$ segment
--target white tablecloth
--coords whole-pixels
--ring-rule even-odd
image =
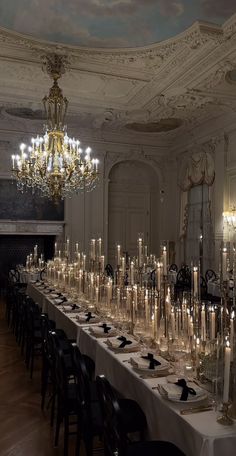
[[[28,294],[40,304],[45,311],[47,310],[50,318],[56,319],[57,327],[63,328],[69,337],[77,335],[77,342],[82,352],[88,355],[96,362],[96,374],[104,374],[115,388],[122,393],[138,402],[147,417],[149,438],[167,440],[175,444],[188,456],[235,456],[236,440],[236,422],[230,427],[219,425],[216,420],[218,413],[212,411],[184,416],[180,415],[180,409],[185,408],[188,404],[173,403],[161,397],[158,391],[151,388],[159,383],[167,382],[165,378],[142,379],[133,369],[127,361],[131,355],[127,353],[116,354],[110,350],[106,344],[106,339],[97,339],[90,334],[88,325],[80,325],[75,319],[75,314],[64,314],[61,306],[55,306],[51,300],[33,285],[29,284],[27,288]]]
[[[35,281],[40,279],[40,272],[31,272],[24,270],[18,270],[19,274],[19,279],[20,283],[27,283],[27,284],[31,281]]]
[[[207,283],[207,292],[213,296],[217,297],[221,297],[220,284],[218,281],[213,281],[209,280]],[[229,289],[229,297],[233,297],[233,290],[231,289]],[[232,287],[233,285],[233,281],[230,280],[229,283],[229,287]]]

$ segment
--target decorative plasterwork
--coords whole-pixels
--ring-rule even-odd
[[[133,64],[138,60],[152,61],[156,59],[161,63],[164,59],[169,57],[179,47],[185,44],[192,49],[196,49],[209,41],[220,42],[223,38],[223,31],[220,26],[209,24],[202,22],[196,22],[185,31],[174,37],[159,43],[139,48],[117,49],[111,49],[91,48],[71,46],[35,39],[0,27],[0,40],[1,42],[19,47],[27,48],[39,54],[55,52],[55,49],[58,53],[67,54],[73,59],[78,56],[86,56],[90,57],[101,58],[103,62],[110,63],[114,62],[122,64]]]
[[[41,108],[40,100],[47,90],[49,85],[48,77],[41,71],[42,63],[45,54],[55,52],[65,55],[69,62],[69,69],[61,82],[65,94],[69,101],[68,128],[80,135],[81,130],[90,138],[99,141],[130,143],[157,145],[166,143],[168,147],[188,131],[201,123],[207,121],[218,113],[218,117],[236,106],[236,95],[231,97],[223,87],[216,93],[218,86],[224,82],[225,73],[234,67],[236,60],[236,37],[234,30],[236,15],[222,27],[203,23],[196,23],[184,32],[175,37],[165,41],[141,48],[127,49],[97,49],[60,45],[31,38],[0,28],[1,53],[0,60],[1,67],[0,80],[0,106],[6,107],[13,106],[36,110]],[[183,125],[176,130],[158,133],[133,133],[124,128],[127,123],[154,123],[166,118],[179,118]],[[1,124],[1,130],[25,131],[31,134],[36,127],[38,132],[39,121],[35,120],[14,119],[4,113]]]
[[[165,166],[164,162],[161,158],[151,154],[146,153],[143,149],[133,147],[128,150],[127,154],[107,152],[105,158],[104,163],[105,175],[105,179],[108,179],[111,170],[116,164],[120,162],[129,160],[130,161],[139,161],[150,165],[154,170],[157,174],[160,186],[163,187],[165,183]]]

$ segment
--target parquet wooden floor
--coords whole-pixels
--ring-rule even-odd
[[[0,301],[0,456],[63,456],[63,447],[62,440],[58,448],[53,448],[53,432],[50,427],[49,418],[49,412],[44,415],[41,411],[40,404],[40,365],[36,363],[33,379],[30,381],[29,374],[26,368],[18,347],[14,336],[8,328],[5,319],[4,303]],[[72,435],[70,446],[69,456],[74,455],[74,438]],[[83,450],[80,455],[83,456]]]

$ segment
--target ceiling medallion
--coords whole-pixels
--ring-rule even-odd
[[[42,195],[56,201],[72,195],[82,190],[92,190],[95,186],[98,179],[98,159],[91,159],[91,154],[92,150],[88,146],[84,151],[81,147],[80,141],[67,135],[67,129],[64,122],[68,106],[68,100],[64,97],[61,89],[58,85],[58,80],[65,72],[65,65],[66,61],[64,56],[54,54],[46,56],[45,68],[47,72],[52,79],[53,83],[48,96],[43,97],[43,102],[46,115],[46,125],[44,135],[31,139],[31,144],[28,148],[25,144],[20,144],[20,155],[12,155],[13,174],[17,180],[17,187],[22,191],[29,189],[39,189]]]
[[[168,132],[174,130],[178,128],[182,125],[182,121],[181,119],[173,118],[166,118],[162,119],[158,120],[160,121],[143,123],[139,122],[126,124],[125,128],[139,132],[146,133],[155,133]]]

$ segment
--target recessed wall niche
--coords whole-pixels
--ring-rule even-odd
[[[110,263],[115,264],[115,254],[116,244],[120,242],[123,252],[127,252],[128,256],[135,256],[137,247],[137,238],[141,232],[144,237],[144,243],[148,245],[149,251],[154,252],[159,252],[159,217],[160,211],[159,184],[158,177],[154,169],[149,165],[143,162],[136,160],[127,160],[116,164],[111,170],[109,176],[108,207],[108,259]]]

